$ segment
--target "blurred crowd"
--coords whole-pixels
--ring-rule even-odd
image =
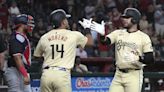
[[[116,30],[114,29],[122,28],[122,23],[120,17],[120,16],[123,12],[124,9],[128,7],[134,7],[138,9],[139,9],[142,14],[142,17],[139,24],[141,30],[149,35],[152,41],[152,42],[155,52],[154,54],[156,61],[164,61],[164,0],[45,0],[0,0],[0,32],[6,41],[12,30],[13,24],[13,20],[16,15],[24,13],[29,14],[33,16],[35,20],[35,25],[36,25],[32,35],[30,38],[32,45],[32,46],[34,50],[36,46],[38,41],[42,35],[51,29],[48,19],[50,12],[51,12],[55,9],[61,8],[65,10],[66,12],[71,14],[72,16],[69,20],[70,25],[70,29],[73,31],[78,31],[82,32],[83,30],[77,22],[83,18],[87,18],[88,19],[93,18],[93,20],[99,23],[103,20],[104,20],[106,24],[105,27],[106,34],[110,33],[110,32]],[[94,41],[94,46],[92,47],[85,47],[85,49],[82,49],[79,45],[77,48],[77,56],[80,56],[81,58],[94,57],[114,57],[114,45],[108,46],[101,44],[99,40],[100,35],[97,33],[93,31],[91,31]]]

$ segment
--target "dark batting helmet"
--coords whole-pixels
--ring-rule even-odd
[[[138,24],[141,17],[141,13],[135,8],[126,8],[124,11],[123,15],[122,16],[122,17],[127,18],[131,17],[132,19],[131,23],[132,22],[134,24]]]
[[[28,32],[32,32],[32,31],[35,26],[34,22],[34,18],[30,15],[22,14],[18,15],[17,15],[14,20],[15,27],[18,27],[22,24],[27,25],[28,29]]]
[[[66,18],[71,17],[71,15],[67,14],[66,13],[63,9],[56,9],[58,10],[53,10],[55,11],[51,12],[50,16],[49,20],[50,18],[50,22],[53,28],[57,28],[61,26],[61,22]]]

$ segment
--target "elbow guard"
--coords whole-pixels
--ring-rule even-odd
[[[153,52],[148,52],[143,54],[145,55],[142,57],[141,56],[139,57],[139,61],[143,63],[148,65],[154,63],[154,59]]]

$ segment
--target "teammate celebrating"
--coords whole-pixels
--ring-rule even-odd
[[[8,60],[8,68],[6,70],[4,75],[8,85],[8,92],[31,92],[30,82],[30,78],[26,70],[26,69],[30,67],[31,63],[31,54],[30,43],[26,35],[26,34],[31,32],[33,30],[34,26],[34,20],[32,16],[31,15],[21,14],[16,17],[14,21],[15,25],[15,30],[11,35],[9,41],[9,54],[10,56]]]
[[[69,26],[67,18],[71,16],[67,14],[66,14],[64,10],[60,9],[56,9],[58,10],[54,10],[50,15],[50,21],[52,25],[53,29],[47,33],[43,35],[40,39],[34,52],[34,56],[37,57],[44,57],[43,68],[44,66],[43,72],[41,78],[41,92],[72,92],[71,87],[71,82],[70,69],[73,68],[75,59],[77,45],[81,45],[84,48],[85,45],[92,45],[93,43],[92,36],[91,38],[90,30],[88,30],[86,26],[87,26],[89,22],[86,23],[82,22],[81,23],[85,25],[86,30],[87,30],[85,34],[86,36],[77,31],[72,31],[68,30]],[[91,25],[91,21],[90,19],[90,23]],[[89,24],[88,28],[90,26]]]
[[[152,46],[151,41],[148,35],[139,30],[138,26],[141,15],[139,11],[137,9],[133,8],[126,8],[122,17],[124,28],[125,29],[122,29],[116,30],[105,36],[104,35],[104,22],[101,23],[103,24],[99,24],[93,21],[90,28],[96,31],[102,35],[101,39],[102,43],[107,44],[114,44],[115,42],[115,50],[116,68],[116,72],[113,80],[109,90],[111,90],[108,92],[141,92],[141,89],[143,81],[143,65],[152,63],[154,61],[153,54],[153,50]],[[85,20],[88,21],[90,20]]]

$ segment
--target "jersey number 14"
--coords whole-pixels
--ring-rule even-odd
[[[59,45],[57,43],[55,47],[54,45],[55,44],[51,45],[52,49],[52,59],[54,59],[55,55],[55,51],[58,52],[62,53],[61,54],[61,58],[63,58],[64,50],[64,45],[62,43],[60,51],[59,49]]]

